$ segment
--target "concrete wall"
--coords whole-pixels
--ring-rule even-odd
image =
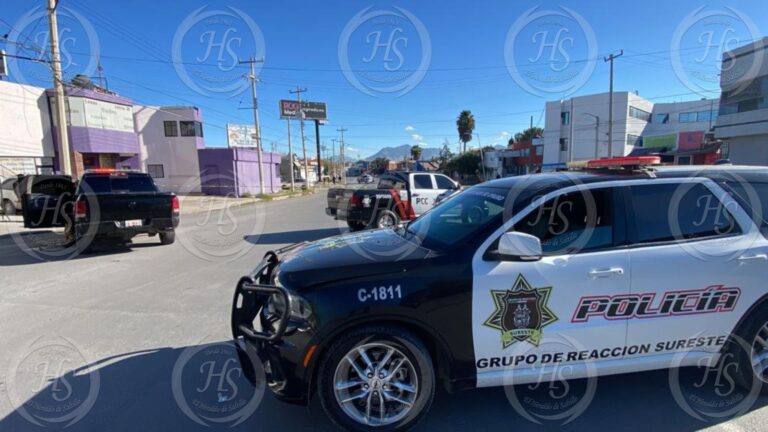
[[[43,88],[2,81],[0,81],[0,144],[0,178],[26,172],[40,164],[40,158],[51,158],[55,155],[48,101]]]
[[[177,121],[202,121],[201,111],[194,107],[159,107],[141,106],[135,105],[134,110],[134,116],[140,144],[139,165],[143,171],[147,171],[147,165],[162,165],[164,174],[163,178],[154,178],[155,182],[162,191],[167,191],[185,193],[196,193],[201,192],[200,179],[200,167],[197,150],[204,147],[204,139],[200,137],[166,137],[164,130],[164,121],[168,120]]]
[[[765,135],[753,135],[751,136],[741,136],[728,139],[729,157],[733,164],[759,166],[768,166],[768,137]]]

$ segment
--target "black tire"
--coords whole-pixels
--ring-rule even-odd
[[[365,223],[360,222],[356,221],[347,221],[347,224],[351,232],[354,232],[362,230],[366,227]]]
[[[160,240],[161,245],[169,245],[174,243],[175,241],[175,231],[168,231],[166,232],[162,232],[159,234]]]
[[[764,395],[768,395],[768,372],[764,373],[762,377],[757,375],[752,365],[752,357],[755,347],[759,345],[756,339],[759,335],[762,340],[768,340],[768,303],[757,308],[745,321],[729,341],[721,357],[721,361],[734,361],[738,365],[737,372],[734,377],[737,384],[746,391],[751,391],[756,385],[761,387],[760,391]]]
[[[14,215],[16,215],[17,210],[13,203],[9,200],[5,200],[3,203],[2,208],[4,214],[9,216]]]
[[[406,330],[391,326],[366,326],[354,330],[345,334],[333,343],[321,361],[317,383],[318,396],[325,412],[336,425],[343,430],[362,431],[385,431],[410,429],[426,415],[431,406],[435,391],[435,375],[433,363],[429,352],[421,340]],[[410,362],[417,380],[416,394],[413,398],[411,407],[402,417],[389,424],[375,426],[359,422],[345,412],[338,401],[335,392],[335,376],[339,367],[345,367],[339,363],[349,364],[344,357],[354,349],[369,344],[382,345],[394,348]],[[398,391],[394,387],[383,387],[383,389]],[[374,358],[377,363],[382,357]]]
[[[373,226],[375,228],[385,228],[396,229],[400,221],[400,217],[394,212],[390,210],[380,210],[376,216]]]

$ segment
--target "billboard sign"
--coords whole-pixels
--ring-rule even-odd
[[[227,140],[229,148],[236,147],[257,148],[256,138],[255,140],[256,134],[255,127],[252,125],[227,124]]]
[[[302,101],[301,103],[306,120],[319,120],[323,121],[327,120],[327,107],[325,103],[321,102]],[[279,105],[281,118],[292,118],[299,119],[298,114],[299,102],[290,100],[280,100]]]

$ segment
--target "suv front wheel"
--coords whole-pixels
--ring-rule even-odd
[[[331,346],[320,367],[318,383],[318,391],[323,408],[330,418],[343,429],[359,431],[386,431],[410,428],[426,414],[433,400],[435,388],[434,369],[429,352],[419,339],[407,331],[394,327],[377,327],[360,328],[344,336]]]

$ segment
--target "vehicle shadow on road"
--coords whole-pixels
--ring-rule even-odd
[[[0,235],[0,267],[37,264],[75,259],[87,259],[101,256],[131,252],[132,248],[138,247],[153,246],[149,244],[136,244],[107,241],[95,242],[86,253],[77,253],[73,247],[63,245],[63,236],[59,233],[49,230],[34,230]]]
[[[325,228],[321,229],[316,229],[292,231],[265,233],[254,235],[250,235],[244,236],[244,240],[257,245],[280,244],[289,244],[307,241],[311,241],[342,234],[347,232],[347,228]]]
[[[254,387],[241,375],[234,346],[228,341],[175,348],[160,348],[108,357],[49,380],[44,368],[40,368],[40,360],[48,361],[53,368],[62,360],[62,348],[49,352],[32,352],[19,363],[12,363],[5,389],[16,410],[0,420],[0,430],[24,431],[41,430],[40,425],[59,430],[69,423],[71,430],[86,431],[206,431],[224,429],[234,431],[335,431],[315,400],[309,408],[286,404],[276,400],[263,385]],[[510,403],[504,388],[482,389],[453,394],[438,393],[432,410],[416,429],[422,431],[538,431],[547,426],[566,431],[602,430],[653,431],[692,431],[712,425],[689,416],[676,403],[670,391],[668,371],[651,372],[605,377],[599,380],[595,397],[580,416],[563,425],[564,420],[538,424],[525,418]],[[751,412],[768,404],[764,397],[750,407]]]

